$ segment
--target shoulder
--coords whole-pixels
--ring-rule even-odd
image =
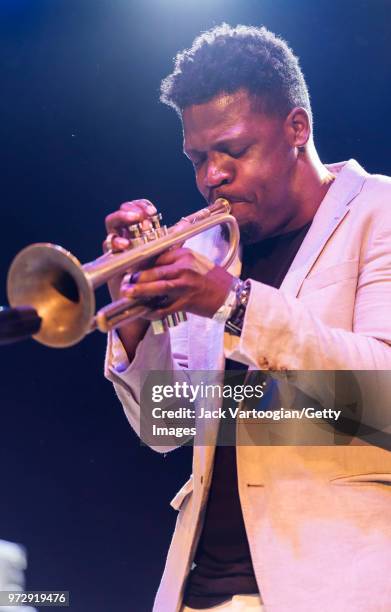
[[[391,177],[379,174],[368,174],[363,185],[362,196],[368,199],[368,203],[373,203],[373,205],[387,206],[391,206]]]
[[[364,218],[366,223],[370,224],[382,233],[391,231],[391,178],[380,174],[369,174],[366,178],[361,191],[357,198],[352,210]]]
[[[354,215],[365,218],[367,221],[380,221],[385,223],[387,227],[391,227],[391,177],[380,174],[371,174],[367,172],[354,160],[350,160],[344,167],[345,185],[348,190],[350,186],[357,190],[352,200],[350,208]]]

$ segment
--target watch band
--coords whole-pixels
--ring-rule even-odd
[[[221,323],[225,323],[230,316],[237,304],[237,284],[241,282],[236,276],[233,280],[231,288],[225,301],[215,313],[212,318],[213,320]]]
[[[232,335],[240,336],[241,335],[246,309],[249,299],[251,288],[251,284],[249,279],[244,281],[240,280],[236,285],[236,304],[225,323],[225,330]]]

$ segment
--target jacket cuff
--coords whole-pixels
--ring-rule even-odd
[[[162,354],[166,355],[170,347],[169,334],[155,335],[150,325],[144,337],[137,346],[133,360],[129,362],[127,354],[116,330],[109,332],[107,346],[105,362],[105,376],[111,381],[115,375],[116,380],[119,378],[127,381],[136,374],[138,377],[140,372],[146,369],[160,369],[162,362],[166,361]]]
[[[254,280],[250,280],[251,288],[249,299],[243,321],[241,336],[235,336],[228,333],[224,333],[224,347],[225,357],[258,369],[269,370],[275,370],[286,369],[286,365],[281,363],[281,359],[285,353],[284,342],[288,341],[289,333],[289,327],[286,314],[280,317],[281,309],[281,301],[285,300],[280,290],[274,288]]]

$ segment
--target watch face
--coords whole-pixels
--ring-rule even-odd
[[[231,314],[227,320],[225,325],[225,329],[229,334],[240,336],[242,330],[245,313],[251,289],[251,284],[249,280],[241,281],[236,285],[235,307],[233,309]]]

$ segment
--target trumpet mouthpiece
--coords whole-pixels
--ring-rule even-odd
[[[226,198],[220,197],[215,200],[211,206],[211,211],[215,212],[216,211],[225,212],[229,213],[231,209],[231,206],[229,202]]]

